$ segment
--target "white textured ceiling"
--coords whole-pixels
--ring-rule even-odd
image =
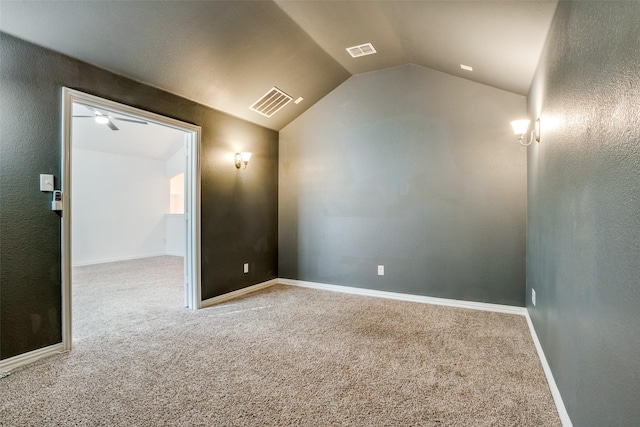
[[[0,30],[35,43],[275,130],[279,130],[352,75],[406,63],[414,63],[519,94],[527,93],[557,2],[539,0],[473,1],[230,1],[64,1],[30,2],[0,0]],[[276,86],[294,98],[305,97],[301,104],[290,103],[269,119],[249,110],[249,106],[272,87]],[[378,54],[352,59],[344,48],[367,42],[373,43]],[[461,71],[460,63],[473,66],[474,72]]]
[[[326,51],[352,75],[408,63],[417,64],[519,94],[527,95],[556,6],[556,1],[342,1],[330,2],[277,0],[278,5]],[[375,55],[353,59],[344,49],[349,46],[362,44],[370,41],[379,53]],[[472,66],[473,72],[462,70],[460,64]]]

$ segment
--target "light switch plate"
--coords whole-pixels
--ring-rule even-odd
[[[40,174],[40,191],[45,192],[53,192],[54,190],[54,175],[50,174]]]

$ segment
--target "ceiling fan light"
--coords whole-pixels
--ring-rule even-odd
[[[102,124],[106,124],[109,123],[109,119],[108,116],[102,115],[96,115],[95,119],[96,123]]]

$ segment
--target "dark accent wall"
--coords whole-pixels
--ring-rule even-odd
[[[279,201],[279,275],[286,278],[420,295],[523,306],[525,302],[526,151],[517,142],[508,123],[526,114],[526,102],[524,97],[415,65],[405,65],[352,77],[282,130],[280,134]],[[385,265],[385,276],[377,276],[377,265]]]
[[[529,110],[532,118],[541,116],[541,143],[531,146],[528,155],[527,307],[571,420],[574,426],[640,426],[640,50],[640,2],[566,2],[560,1],[529,96]],[[531,288],[536,290],[537,306],[531,304]]]
[[[0,32],[0,341],[0,360],[61,341],[61,255],[60,218],[49,210],[50,193],[39,192],[39,173],[52,173],[57,177],[56,187],[60,188],[61,160],[61,93],[64,86],[194,124],[202,127],[202,295],[205,299],[277,277],[277,183],[278,133],[247,122],[155,88],[125,78],[7,35]],[[255,153],[247,170],[238,171],[233,164],[233,153],[243,150]],[[243,262],[250,262],[250,273],[243,274]]]

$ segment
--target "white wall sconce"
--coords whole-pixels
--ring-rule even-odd
[[[527,143],[523,142],[525,134],[526,134],[529,126],[530,120],[526,119],[515,120],[510,123],[516,136],[519,142],[523,146],[529,146],[533,141],[535,137],[536,142],[540,142],[540,118],[536,118],[535,126],[530,135],[529,142]]]
[[[242,152],[240,153],[236,153],[235,156],[235,165],[237,169],[246,169],[247,166],[252,154],[251,152]]]

